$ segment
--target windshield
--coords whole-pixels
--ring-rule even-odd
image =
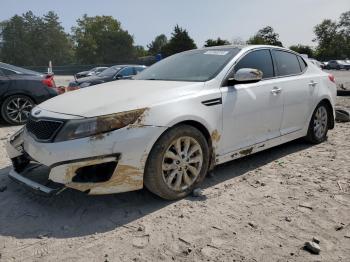
[[[2,68],[14,71],[19,74],[30,75],[41,75],[43,74],[30,70],[26,69],[11,65],[3,63],[0,63],[0,65]]]
[[[108,68],[99,74],[99,76],[108,77],[114,76],[121,68],[117,66],[113,66],[113,67]]]
[[[345,61],[339,60],[337,60],[338,64],[342,64],[342,65],[346,64]]]
[[[239,48],[222,48],[218,49],[196,50],[180,53],[167,58],[155,64],[137,75],[134,79],[141,80],[155,80],[178,81],[187,81],[202,82],[207,81],[215,77],[223,68],[240,50]]]

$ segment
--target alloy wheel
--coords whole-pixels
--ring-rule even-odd
[[[166,184],[171,190],[178,191],[182,191],[187,189],[194,184],[200,173],[202,167],[203,161],[203,154],[202,149],[200,145],[194,138],[185,136],[175,139],[170,145],[166,151],[163,158],[162,167],[162,175],[164,180]]]
[[[327,110],[324,106],[320,106],[317,110],[315,114],[314,121],[314,133],[316,137],[316,138],[320,139],[324,136],[327,129],[328,119],[328,115]]]
[[[32,101],[27,98],[23,97],[15,97],[9,101],[6,107],[6,113],[8,118],[12,121],[19,124],[26,122],[30,113],[31,109],[33,108],[33,104]]]

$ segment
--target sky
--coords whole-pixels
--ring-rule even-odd
[[[84,14],[91,16],[100,15],[110,15],[120,21],[124,30],[128,30],[130,34],[134,36],[135,44],[146,46],[158,35],[163,33],[169,37],[176,23],[186,29],[199,47],[203,46],[206,39],[219,37],[231,41],[236,38],[246,40],[264,26],[271,25],[280,35],[280,39],[285,46],[302,43],[302,44],[315,45],[312,41],[314,37],[313,28],[325,18],[337,20],[342,12],[350,11],[350,0],[97,0],[48,0],[0,0],[0,21],[8,19],[16,14],[21,14],[30,10],[36,15],[40,16],[51,10],[57,13],[66,32],[70,32],[72,26],[76,25],[76,20]]]

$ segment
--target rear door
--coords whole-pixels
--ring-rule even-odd
[[[281,128],[281,135],[292,133],[303,129],[307,123],[310,114],[314,104],[314,98],[317,93],[318,83],[318,78],[316,74],[307,74],[307,65],[303,59],[303,58],[293,53],[283,50],[273,50],[273,56],[276,66],[276,71],[277,75],[276,84],[280,87],[283,94],[283,118]]]

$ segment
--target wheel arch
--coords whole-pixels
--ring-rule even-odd
[[[188,119],[190,120],[184,120],[177,122],[170,126],[160,135],[156,141],[152,146],[151,150],[160,138],[169,130],[177,126],[182,125],[188,125],[193,127],[200,131],[204,136],[208,143],[210,155],[209,164],[209,171],[213,169],[215,165],[216,154],[215,153],[215,144],[214,146],[215,141],[213,141],[213,134],[211,134],[208,127],[207,127],[202,123],[196,120]]]
[[[330,121],[328,123],[328,128],[330,129],[334,129],[335,125],[335,122],[334,109],[332,105],[332,104],[328,98],[323,98],[317,105],[316,107],[321,104],[324,104],[328,107],[328,111],[331,115]]]
[[[1,98],[1,103],[5,101],[8,98],[12,96],[19,95],[27,96],[28,97],[32,100],[37,104],[38,102],[36,98],[29,92],[22,91],[16,90],[10,91],[12,90],[9,90],[3,94]]]

